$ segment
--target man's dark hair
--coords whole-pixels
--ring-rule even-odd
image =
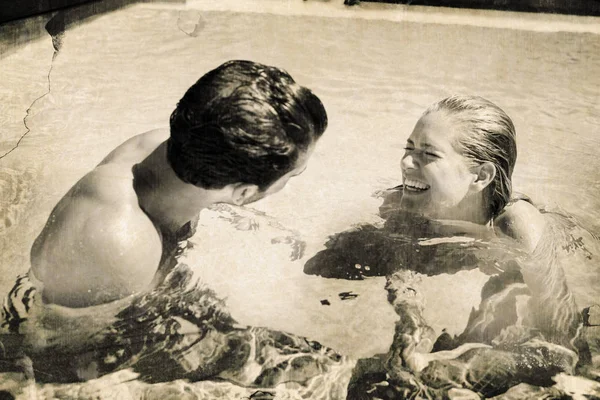
[[[294,168],[299,155],[321,136],[327,125],[327,115],[321,101],[308,89],[297,84],[288,73],[278,68],[249,61],[229,61],[201,77],[185,94],[170,117],[171,136],[168,142],[167,159],[178,177],[185,182],[208,189],[215,189],[239,182],[257,185],[262,191]]]

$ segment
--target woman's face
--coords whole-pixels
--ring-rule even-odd
[[[418,121],[408,140],[401,164],[403,179],[403,194],[401,206],[405,210],[422,214],[434,218],[456,219],[466,211],[461,209],[461,204],[470,194],[471,185],[478,176],[470,171],[468,160],[456,151],[452,144],[457,136],[457,126],[445,112],[435,111],[424,116]]]

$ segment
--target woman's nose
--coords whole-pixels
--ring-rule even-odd
[[[403,170],[410,169],[414,169],[418,167],[418,163],[414,156],[409,154],[403,157],[401,163],[401,167]]]

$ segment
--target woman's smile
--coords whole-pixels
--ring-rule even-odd
[[[419,180],[417,180],[413,178],[405,178],[403,183],[404,187],[408,192],[417,193],[421,193],[427,191],[430,187],[431,186]]]

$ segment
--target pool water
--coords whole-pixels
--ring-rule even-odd
[[[319,143],[306,171],[279,193],[245,208],[225,206],[202,211],[199,227],[182,259],[202,282],[224,299],[231,314],[241,325],[262,326],[310,338],[354,359],[388,351],[398,316],[387,300],[384,276],[355,281],[322,278],[303,274],[305,261],[324,248],[329,236],[360,224],[382,222],[377,212],[382,200],[375,193],[400,184],[400,161],[405,141],[422,111],[431,103],[450,94],[477,94],[494,101],[512,117],[517,129],[519,152],[513,188],[532,197],[537,203],[572,216],[578,224],[578,234],[590,257],[576,257],[564,270],[580,307],[584,308],[600,298],[600,270],[597,238],[600,233],[600,163],[595,150],[600,143],[600,35],[587,32],[543,32],[446,23],[443,18],[429,21],[426,12],[420,22],[352,17],[335,18],[325,16],[204,10],[193,6],[138,4],[70,26],[61,37],[46,36],[2,55],[0,87],[2,137],[0,167],[1,208],[0,221],[0,291],[5,294],[17,274],[28,270],[28,250],[53,207],[71,185],[92,168],[113,148],[133,135],[168,124],[169,115],[187,88],[206,72],[229,59],[248,59],[285,68],[300,84],[310,87],[322,100],[329,115],[329,127]],[[426,314],[435,330],[459,334],[465,327],[471,308],[478,306],[486,275],[476,270],[429,277]],[[382,8],[394,16],[406,12],[406,8]]]

